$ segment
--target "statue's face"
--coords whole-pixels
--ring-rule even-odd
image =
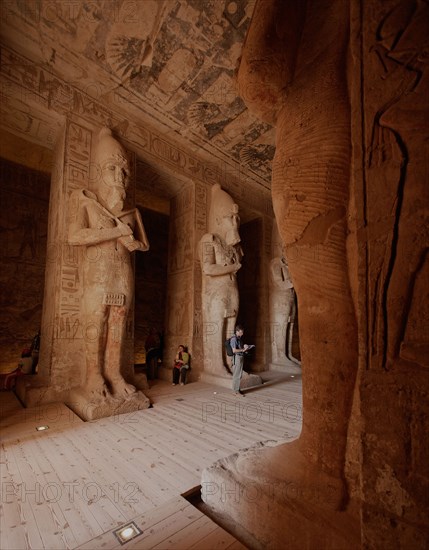
[[[240,219],[237,212],[233,211],[223,217],[221,222],[226,244],[233,246],[239,243],[241,239],[238,231],[240,223]]]
[[[121,149],[112,150],[110,155],[108,150],[99,163],[101,176],[97,191],[98,198],[108,210],[115,214],[120,213],[123,209],[126,196],[126,191],[129,181],[129,164]]]

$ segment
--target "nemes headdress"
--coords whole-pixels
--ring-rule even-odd
[[[209,214],[209,220],[208,229],[210,233],[216,233],[216,229],[222,224],[222,218],[231,214],[238,214],[239,207],[228,193],[223,190],[219,184],[214,184],[211,189],[211,204]]]
[[[94,153],[94,159],[97,164],[102,164],[109,160],[114,160],[114,161],[124,165],[128,165],[128,157],[126,151],[120,143],[114,138],[110,129],[105,127],[100,130]]]

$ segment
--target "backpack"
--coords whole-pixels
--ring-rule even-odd
[[[227,356],[231,357],[234,355],[233,352],[231,345],[230,338],[226,340],[225,341],[225,348]]]

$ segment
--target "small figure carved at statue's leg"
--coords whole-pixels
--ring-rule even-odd
[[[293,356],[293,352],[292,348],[293,344],[293,338],[294,328],[296,316],[297,307],[296,294],[292,288],[291,306],[288,320],[287,333],[287,348],[286,346],[287,351],[286,355],[289,360],[295,363],[299,366],[301,366],[301,362]]]
[[[234,333],[237,316],[233,317],[226,317],[224,325],[225,325],[225,333],[223,333],[223,341],[231,337]],[[227,357],[224,349],[225,357],[225,361],[224,365],[228,373],[232,374],[233,371],[232,366],[232,362],[228,356]],[[223,350],[224,348],[223,344],[222,346]]]

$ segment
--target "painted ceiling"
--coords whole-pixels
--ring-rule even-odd
[[[5,0],[2,4],[2,43],[42,65],[67,82],[107,105],[112,105],[131,116],[136,116],[131,107],[137,107],[151,123],[166,133],[174,133],[193,150],[231,159],[248,171],[265,187],[270,187],[271,160],[274,154],[274,137],[272,128],[251,115],[236,91],[235,74],[254,5],[254,0]]]

